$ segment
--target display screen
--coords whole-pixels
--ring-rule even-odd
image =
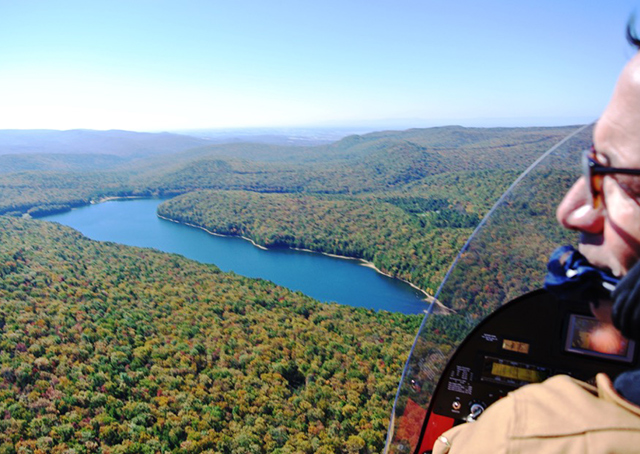
[[[490,357],[485,357],[482,379],[486,381],[490,381],[498,383],[503,383],[518,386],[529,383],[537,383],[543,381],[551,375],[548,369],[524,363],[511,361],[503,359]]]
[[[592,317],[575,314],[571,314],[569,320],[565,345],[566,351],[624,362],[632,362],[635,349],[635,343],[625,338],[610,324],[602,322]]]
[[[500,376],[506,378],[510,378],[531,383],[543,381],[546,377],[541,371],[503,364],[494,363],[492,369],[492,374],[495,376]]]
[[[506,339],[503,340],[502,349],[506,350],[519,353],[528,354],[530,346],[528,343],[522,342]]]

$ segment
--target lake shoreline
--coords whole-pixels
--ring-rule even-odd
[[[421,293],[425,296],[424,301],[429,305],[434,304],[434,313],[443,314],[453,313],[454,311],[443,304],[433,296],[409,281],[396,277],[377,268],[374,263],[364,259],[323,252],[315,251],[303,248],[287,247],[287,249],[298,251],[324,255],[335,258],[346,260],[358,261],[361,265],[371,269],[380,274],[392,279],[396,279],[408,285]],[[248,241],[254,246],[262,250],[268,251],[268,248],[255,242],[253,239],[239,235],[231,235],[214,232],[202,226],[169,218],[156,213],[157,217],[164,220],[178,224],[200,229],[207,233],[215,236],[231,238],[239,238]],[[429,310],[429,307],[424,309],[425,314]]]
[[[103,197],[96,200],[91,200],[88,204],[93,205],[105,202],[121,200],[144,199],[152,199],[155,197],[141,196],[105,196],[107,197]]]
[[[204,231],[209,234],[220,237],[233,238],[239,238],[245,240],[249,242],[254,246],[262,250],[268,250],[268,248],[257,243],[253,240],[247,237],[235,235],[231,235],[223,234],[211,231],[204,227],[186,222],[183,221],[179,221],[157,214],[158,218],[178,224],[196,228],[200,229]]]

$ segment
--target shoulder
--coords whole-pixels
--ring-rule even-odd
[[[525,386],[511,393],[488,408],[477,422],[458,426],[444,434],[451,447],[450,454],[473,451],[477,453],[523,452],[550,452],[577,453],[590,451],[595,445],[603,448],[594,452],[635,452],[640,444],[640,408],[628,403],[614,392],[606,376],[599,377],[597,388],[566,376],[556,376],[542,383]],[[445,443],[437,443],[434,452],[446,452]],[[608,449],[611,443],[621,445],[622,449]]]
[[[600,374],[597,378],[597,388],[564,375],[555,376],[542,383],[523,387],[510,394],[514,414],[519,416],[513,428],[513,434],[522,437],[553,436],[565,436],[596,431],[627,429],[640,430],[640,408],[626,401],[616,393],[606,375]]]

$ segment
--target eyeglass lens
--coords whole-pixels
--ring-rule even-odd
[[[594,171],[594,154],[592,150],[585,150],[583,154],[583,174],[589,190],[592,200],[592,204],[593,208],[599,208],[603,203],[602,197],[603,175]]]

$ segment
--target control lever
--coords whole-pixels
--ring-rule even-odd
[[[483,413],[486,407],[483,403],[475,402],[470,405],[470,414],[463,419],[467,422],[475,422],[479,416]]]

